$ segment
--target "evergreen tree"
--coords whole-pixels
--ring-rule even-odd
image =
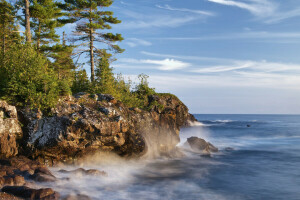
[[[9,3],[4,0],[0,0],[0,28],[0,32],[1,42],[0,40],[2,50],[1,52],[3,57],[8,47],[12,45],[13,43],[17,43],[20,42],[20,36],[17,30],[18,28],[15,23],[15,10],[13,6]]]
[[[48,47],[50,43],[59,42],[59,35],[56,34],[55,29],[56,28],[61,27],[65,24],[60,21],[59,22],[59,18],[63,17],[64,15],[61,10],[56,3],[52,0],[34,0],[31,6],[30,7],[30,11],[32,19],[32,21],[31,25],[35,33],[34,38],[36,42],[36,46],[38,51],[48,51],[52,49]]]
[[[74,73],[74,79],[72,87],[72,93],[85,92],[89,90],[90,87],[90,83],[86,72],[83,68],[83,70],[79,70]]]
[[[95,43],[100,42],[100,43],[108,45],[108,50],[109,50],[115,53],[121,53],[123,50],[115,43],[123,40],[121,34],[106,33],[105,29],[111,29],[110,24],[117,24],[122,22],[115,17],[113,17],[113,12],[104,10],[102,8],[111,6],[114,0],[66,0],[66,2],[69,6],[65,9],[68,9],[72,12],[72,17],[78,21],[75,33],[75,41],[82,41],[81,46],[88,46],[88,49],[81,50],[81,53],[89,52],[90,57],[91,75],[91,79],[92,83],[95,79],[94,66],[95,57],[95,53],[101,53],[98,48],[95,47]],[[84,41],[89,41],[85,44]],[[102,29],[102,32],[98,31]],[[100,7],[102,10],[99,10]]]
[[[101,50],[101,55],[103,56],[99,58],[98,64],[95,71],[95,86],[94,84],[95,89],[97,92],[98,93],[115,94],[116,92],[116,80],[114,76],[113,70],[114,69],[110,67],[110,63],[114,60],[110,57],[112,57],[112,54],[107,53],[107,51],[105,50]]]
[[[52,52],[50,56],[55,61],[50,65],[52,65],[57,74],[59,82],[59,86],[61,90],[61,95],[71,94],[71,88],[73,81],[74,75],[74,71],[76,67],[71,56],[72,56],[74,47],[70,45],[67,45],[65,39],[65,35],[63,31],[63,35],[62,44],[55,44],[57,45],[51,47]]]

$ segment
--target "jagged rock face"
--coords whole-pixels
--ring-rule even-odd
[[[17,118],[17,112],[15,107],[9,105],[5,102],[4,101],[0,101],[0,159],[5,158],[11,157],[17,155],[18,151],[17,143],[16,140],[22,137],[22,130]]]
[[[137,108],[128,108],[119,101],[115,100],[111,95],[90,95],[82,93],[61,100],[53,111],[53,116],[49,117],[41,117],[41,113],[22,110],[23,120],[28,122],[24,128],[24,134],[27,142],[27,146],[31,149],[27,153],[34,158],[51,165],[58,161],[73,161],[88,154],[92,154],[99,150],[108,151],[113,151],[123,156],[141,156],[151,149],[155,149],[155,152],[163,153],[173,149],[179,141],[179,128],[184,125],[190,118],[187,107],[179,100],[171,96],[153,96],[149,97],[149,105],[153,105],[149,111],[144,111]]]

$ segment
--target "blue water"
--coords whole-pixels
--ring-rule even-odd
[[[205,126],[201,127],[193,127],[182,131],[181,135],[188,134],[195,134],[201,136],[202,132],[207,132],[204,136],[217,146],[221,148],[221,153],[214,155],[210,160],[220,162],[220,164],[208,166],[208,174],[201,179],[192,180],[202,188],[220,194],[225,199],[288,199],[292,200],[300,199],[300,116],[290,115],[194,115]],[[227,151],[223,149],[230,146],[235,150]],[[195,162],[201,163],[201,160]]]
[[[122,160],[111,156],[105,164],[103,156],[95,157],[89,160],[90,164],[84,168],[96,168],[100,170],[104,170],[108,173],[108,177],[83,177],[73,176],[58,183],[53,187],[63,195],[80,193],[88,195],[93,199],[147,199],[152,200],[156,199],[213,200],[300,200],[300,116],[292,115],[194,115],[201,122],[196,126],[182,129],[180,134],[181,142],[178,147],[185,155],[181,157],[161,158],[150,160]],[[183,147],[186,139],[192,136],[197,136],[203,138],[218,147],[221,151],[209,157],[193,152]],[[54,173],[59,177],[58,169],[53,169]]]

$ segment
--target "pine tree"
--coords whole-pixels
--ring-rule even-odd
[[[52,65],[57,74],[59,82],[59,86],[61,90],[61,95],[71,94],[71,88],[73,80],[74,75],[74,71],[76,67],[73,61],[72,57],[74,46],[70,45],[67,45],[65,39],[65,32],[63,32],[63,35],[62,44],[57,44],[51,47],[52,52],[50,55],[51,58],[55,60],[52,63]]]
[[[95,47],[95,43],[101,43],[107,45],[109,50],[115,53],[120,53],[124,51],[115,43],[123,40],[121,34],[106,33],[105,29],[111,29],[110,24],[117,24],[122,22],[115,17],[113,17],[113,12],[109,11],[103,10],[104,7],[108,7],[112,5],[113,0],[65,0],[69,4],[68,8],[72,13],[72,17],[78,21],[75,33],[75,40],[73,41],[78,41],[82,42],[80,46],[88,46],[88,49],[80,50],[80,54],[89,52],[90,57],[91,75],[91,81],[94,82],[95,78],[94,68],[95,54],[97,53],[101,53],[98,48]],[[84,41],[89,41],[85,44]],[[102,29],[102,32],[98,31]],[[101,8],[101,10],[98,9]]]
[[[107,53],[107,51],[102,49],[101,54],[102,55],[98,62],[98,64],[95,71],[95,90],[97,90],[97,93],[116,94],[116,80],[114,76],[113,70],[114,69],[110,67],[110,63],[114,60],[110,57],[112,57],[112,54]]]
[[[0,28],[0,32],[1,42],[0,40],[2,50],[1,52],[3,57],[8,47],[12,45],[14,43],[18,43],[20,40],[20,36],[17,30],[18,28],[15,23],[15,15],[16,15],[14,7],[10,4],[4,0],[0,0]]]
[[[59,35],[56,34],[55,29],[63,26],[65,24],[60,21],[59,22],[59,18],[63,17],[64,15],[61,10],[56,3],[51,0],[34,0],[31,6],[30,7],[30,11],[32,19],[32,21],[31,25],[35,33],[34,38],[36,42],[36,46],[38,51],[50,51],[49,44],[57,42],[59,42]]]

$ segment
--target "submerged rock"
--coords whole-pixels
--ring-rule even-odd
[[[66,197],[62,199],[64,200],[91,200],[91,198],[89,196],[81,194],[76,194],[78,195],[69,195]]]
[[[75,170],[69,170],[71,171],[65,170],[59,170],[60,173],[70,174],[83,175],[99,176],[107,176],[107,173],[103,171],[95,170],[97,169],[92,169],[86,170],[82,168],[79,168]]]
[[[208,142],[203,139],[196,137],[191,137],[187,139],[187,142],[192,149],[199,152],[206,154],[210,154],[212,152],[218,152],[218,148],[215,147],[215,146]]]

